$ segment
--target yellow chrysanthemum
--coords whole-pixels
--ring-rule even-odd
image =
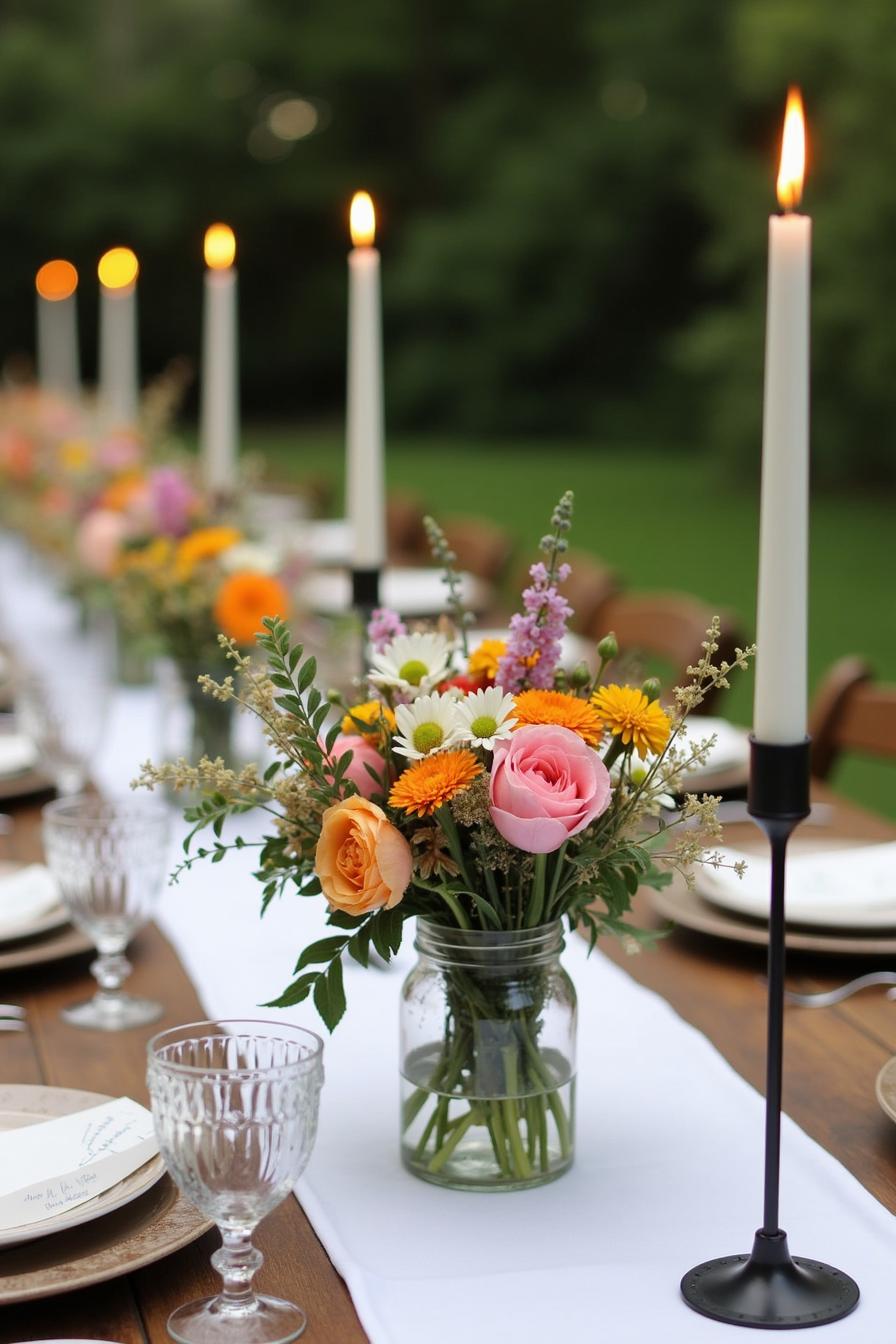
[[[70,439],[62,442],[59,449],[60,464],[65,471],[74,474],[82,473],[90,466],[92,458],[91,445],[87,440],[79,439]]]
[[[181,575],[185,577],[189,576],[197,564],[209,559],[213,559],[221,553],[243,540],[242,533],[237,529],[227,526],[216,526],[197,530],[183,538],[178,545],[176,556],[176,566]]]
[[[612,684],[597,690],[591,700],[605,725],[614,735],[620,736],[624,746],[633,743],[641,758],[645,758],[649,752],[657,754],[664,749],[668,741],[671,729],[670,719],[657,701],[649,701],[642,689]]]
[[[506,641],[498,639],[484,639],[469,656],[468,663],[468,673],[471,677],[482,676],[494,682],[497,675],[498,664],[506,651]]]
[[[346,734],[358,734],[357,720],[369,725],[385,725],[390,732],[394,732],[396,727],[395,715],[389,706],[380,701],[373,700],[350,706],[348,713],[344,716],[341,726],[342,732]]]
[[[466,788],[483,772],[483,767],[468,749],[457,749],[432,754],[414,763],[402,774],[392,788],[389,797],[390,804],[410,814],[425,816],[430,815]]]
[[[135,571],[147,574],[154,574],[164,569],[171,559],[173,544],[169,537],[157,537],[143,547],[126,551],[121,558],[121,569],[125,571]]]
[[[517,694],[514,713],[517,720],[516,727],[535,724],[548,724],[562,726],[574,732],[590,745],[597,745],[601,736],[602,726],[600,718],[594,708],[586,701],[567,693],[537,689],[530,689]]]

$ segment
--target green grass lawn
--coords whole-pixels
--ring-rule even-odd
[[[674,589],[694,592],[715,606],[735,612],[752,638],[754,625],[759,497],[752,487],[727,483],[711,459],[672,450],[556,443],[510,445],[505,443],[430,439],[402,439],[388,443],[388,484],[418,493],[436,517],[454,512],[483,514],[500,522],[517,537],[519,558],[534,554],[555,500],[566,487],[576,492],[572,545],[590,550],[619,572],[630,589]],[[810,687],[837,657],[858,652],[869,658],[881,678],[896,682],[896,621],[894,617],[892,542],[895,517],[892,498],[838,495],[813,498],[811,524]],[[342,511],[343,449],[340,433],[256,429],[245,433],[246,449],[264,455],[271,475],[297,482],[316,476],[332,482],[336,512]],[[891,767],[875,762],[849,762],[837,777],[838,788],[877,810],[896,817],[896,794]],[[725,713],[741,723],[750,723],[752,678],[747,676],[725,700]]]

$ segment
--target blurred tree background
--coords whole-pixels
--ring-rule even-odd
[[[896,127],[887,113],[896,83],[896,11],[882,0],[859,0],[846,11],[836,0],[637,0],[599,7],[585,0],[304,0],[5,0],[0,21],[0,116],[5,131],[0,212],[2,354],[33,348],[33,271],[51,255],[69,256],[83,273],[79,300],[85,373],[95,372],[96,259],[107,246],[127,242],[141,257],[140,311],[144,374],[157,373],[172,356],[199,350],[202,233],[215,217],[234,224],[240,249],[243,409],[254,420],[325,420],[340,414],[343,392],[347,202],[358,185],[371,189],[381,210],[389,425],[402,430],[689,445],[753,476],[758,462],[766,236],[786,84],[802,82],[810,121],[810,177],[805,201],[815,220],[814,347],[816,480],[869,485],[896,479],[896,325],[892,321],[896,182],[889,170]]]

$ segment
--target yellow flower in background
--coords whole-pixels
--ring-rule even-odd
[[[596,691],[592,698],[592,702],[605,725],[614,735],[620,736],[624,746],[633,743],[642,760],[650,753],[658,754],[666,747],[671,731],[671,721],[657,701],[649,701],[644,692],[638,688],[611,684]]]
[[[90,443],[83,439],[70,439],[61,443],[59,450],[60,463],[65,471],[74,474],[84,473],[90,465],[92,460],[92,452]]]
[[[514,712],[517,728],[527,725],[554,725],[564,727],[574,732],[588,744],[594,746],[598,744],[602,730],[601,720],[594,708],[586,701],[567,693],[549,690],[531,689],[517,694]]]
[[[239,530],[228,526],[215,526],[200,529],[189,534],[179,542],[176,554],[176,565],[181,576],[188,577],[196,565],[206,560],[212,559],[243,540],[243,535]]]
[[[342,720],[341,731],[345,734],[358,734],[358,720],[371,726],[376,725],[385,726],[390,732],[394,732],[396,727],[395,715],[390,707],[379,701],[373,700],[350,706],[349,711]]]
[[[483,767],[470,750],[464,748],[431,754],[416,762],[403,772],[390,791],[389,800],[391,806],[400,808],[407,813],[422,816],[430,815],[465,789],[483,772]]]
[[[472,677],[483,676],[492,681],[496,679],[498,664],[506,651],[506,641],[498,639],[484,639],[469,656],[468,665],[468,674]]]
[[[173,552],[173,543],[169,537],[157,537],[146,545],[137,549],[127,550],[121,558],[120,569],[149,574],[159,573],[170,563]]]

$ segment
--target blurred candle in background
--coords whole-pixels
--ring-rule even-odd
[[[384,430],[380,282],[380,254],[373,245],[375,234],[375,211],[370,195],[362,190],[353,197],[350,213],[350,229],[353,247],[349,255],[347,405],[347,508],[352,537],[352,566],[356,571],[381,569],[385,559]]]
[[[98,272],[100,283],[99,372],[98,398],[100,414],[109,423],[120,425],[136,425],[139,409],[139,377],[137,331],[136,282],[139,269],[137,257],[130,248],[116,247],[106,252],[99,261]]]
[[[78,280],[77,270],[71,262],[56,258],[42,265],[36,275],[37,304],[36,313],[37,335],[37,363],[38,381],[41,389],[73,400],[78,397],[80,389],[80,366],[77,327],[76,292]]]
[[[236,246],[234,232],[227,224],[215,223],[206,230],[204,246],[205,261],[203,339],[200,418],[200,461],[204,485],[213,494],[228,494],[235,490],[239,415],[238,386],[237,275],[234,263]]]
[[[790,745],[805,739],[807,714],[808,485],[809,477],[809,330],[811,218],[794,212],[801,199],[805,167],[805,131],[800,93],[793,88],[788,95],[777,193],[784,215],[770,217],[757,628],[757,650],[753,732],[758,741]]]

